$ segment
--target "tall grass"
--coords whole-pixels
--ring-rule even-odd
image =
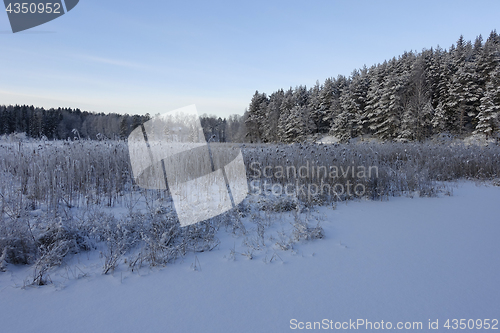
[[[3,177],[7,177],[12,181],[0,183],[1,189],[7,187],[7,192],[18,191],[35,207],[46,205],[48,209],[54,210],[61,204],[71,207],[75,206],[101,204],[112,206],[119,201],[125,191],[129,190],[132,183],[130,172],[130,165],[126,143],[115,141],[81,141],[71,142],[51,141],[47,142],[39,141],[24,143],[12,144],[6,143],[0,144],[0,153],[2,157],[0,168]]]
[[[259,180],[261,185],[264,181],[274,184],[297,184],[306,188],[313,184],[317,186],[318,196],[309,196],[298,193],[300,198],[307,201],[319,197],[332,200],[347,200],[356,197],[367,197],[371,199],[378,199],[390,196],[409,194],[428,196],[436,193],[437,182],[465,179],[492,179],[500,176],[500,146],[469,146],[461,144],[443,145],[416,143],[368,143],[353,145],[294,144],[290,145],[253,145],[245,147],[244,156],[249,180]],[[321,196],[320,186],[328,183],[332,188],[337,184],[339,189],[347,187],[348,182],[352,184],[361,184],[364,190],[360,196],[353,192],[340,194],[340,190],[327,194],[327,186]],[[358,173],[361,169],[366,172]],[[301,166],[303,172],[299,174]],[[281,175],[280,170],[285,170]]]

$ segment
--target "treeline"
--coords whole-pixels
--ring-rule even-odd
[[[105,139],[122,140],[127,138],[133,129],[150,119],[150,115],[128,115],[96,113],[69,108],[47,109],[24,105],[0,106],[0,135],[16,133],[24,133],[31,138],[46,138],[50,140],[57,139],[63,140],[72,139],[85,139],[100,140]],[[245,135],[242,117],[234,114],[226,119],[205,114],[199,117],[207,140],[219,142],[243,142]]]
[[[309,89],[304,86],[277,91],[268,96],[264,93],[256,92],[244,117],[246,128],[246,142],[298,142],[314,136],[332,135],[345,142],[354,137],[368,135],[385,140],[424,140],[436,134],[447,133],[459,136],[474,134],[483,134],[490,137],[498,134],[500,117],[500,36],[494,30],[484,43],[481,35],[475,39],[474,43],[464,40],[463,35],[447,50],[440,48],[423,49],[420,53],[406,52],[401,56],[371,67],[353,71],[349,77],[328,78],[321,86],[318,81],[315,86]]]
[[[244,142],[246,134],[243,117],[239,115],[232,115],[227,118],[223,118],[212,115],[203,114],[200,118],[201,124],[206,140],[210,142]]]
[[[26,133],[27,137],[36,138],[59,139],[63,140],[70,139],[123,139],[127,137],[133,129],[142,123],[150,119],[148,113],[144,116],[136,115],[131,116],[127,115],[96,113],[68,108],[47,109],[31,106],[21,105],[0,106],[0,135],[16,133]]]

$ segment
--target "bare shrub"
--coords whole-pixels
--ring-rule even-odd
[[[37,249],[36,242],[31,231],[28,223],[21,218],[17,219],[3,219],[0,225],[0,249],[2,252],[2,256],[5,262],[13,264],[21,264],[25,265],[33,263],[36,257]]]
[[[7,263],[6,259],[7,255],[7,247],[4,247],[0,256],[0,272],[5,272],[7,269]]]
[[[140,224],[136,224],[133,219],[124,219],[118,220],[112,215],[103,213],[98,215],[99,217],[99,223],[94,231],[95,235],[106,244],[106,248],[103,253],[104,259],[103,274],[107,274],[116,268],[122,256],[135,246],[140,240],[140,233],[142,229]]]
[[[52,267],[57,266],[61,264],[63,259],[67,254],[70,250],[71,246],[70,242],[62,239],[46,245],[41,245],[39,248],[40,254],[34,265],[34,271],[32,284],[42,286],[40,285],[45,285],[51,282],[47,274]]]
[[[320,239],[324,238],[324,232],[322,227],[318,225],[314,227],[310,227],[305,221],[302,221],[294,223],[294,228],[293,233],[295,240],[299,241],[300,240],[307,240]]]
[[[307,221],[307,216],[301,215],[298,209],[294,211],[294,215],[293,230],[292,234],[295,241],[320,239],[324,238],[324,231],[320,224],[318,220],[316,227],[311,227]]]

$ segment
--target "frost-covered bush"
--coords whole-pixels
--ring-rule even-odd
[[[92,241],[89,239],[90,235],[84,230],[79,229],[70,221],[64,223],[61,217],[58,221],[53,221],[46,225],[39,233],[36,240],[40,247],[51,248],[56,244],[65,243],[65,247],[67,247],[67,252],[74,253],[78,253],[82,251],[89,251],[92,247]]]
[[[13,220],[7,219],[2,219],[0,226],[0,250],[4,262],[14,264],[24,264],[24,265],[33,263],[36,257],[37,248],[35,240],[28,224],[22,219],[17,219]]]
[[[7,269],[7,263],[6,259],[7,253],[7,247],[5,247],[0,254],[0,272],[5,272]]]
[[[324,231],[322,227],[318,225],[314,227],[309,226],[305,221],[297,221],[294,225],[293,235],[295,239],[295,240],[299,241],[300,240],[308,240],[319,239],[324,238]]]
[[[37,247],[37,258],[34,264],[34,273],[33,284],[40,285],[48,284],[47,275],[48,271],[53,267],[60,265],[67,254],[75,254],[84,251],[89,251],[93,246],[88,234],[74,226],[70,221],[63,222],[62,218],[59,218],[58,221],[52,221],[43,227],[36,233],[35,244]]]
[[[32,284],[37,285],[44,285],[50,283],[50,279],[48,276],[48,272],[52,267],[60,265],[65,257],[71,249],[71,245],[69,241],[61,239],[47,245],[43,244],[39,244],[38,252],[39,252],[38,258],[34,264],[34,268],[33,279]]]
[[[260,210],[270,212],[275,212],[279,213],[292,211],[296,209],[299,203],[296,196],[278,195],[274,195],[271,191],[267,192],[260,193],[256,199],[251,202]]]
[[[117,219],[114,215],[98,211],[91,215],[92,235],[97,241],[105,244],[105,249],[101,252],[104,258],[103,273],[106,274],[114,270],[122,257],[122,256],[139,243],[141,233],[144,227],[142,223],[134,223],[138,220],[127,218]]]

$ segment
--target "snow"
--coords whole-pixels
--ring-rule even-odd
[[[316,141],[316,143],[330,144],[334,143],[338,143],[340,140],[334,136],[326,136]]]
[[[324,239],[302,242],[292,251],[275,251],[279,258],[264,264],[264,253],[257,254],[252,261],[237,253],[234,260],[229,259],[232,247],[239,253],[242,239],[221,231],[219,248],[211,252],[185,256],[184,260],[160,269],[145,269],[136,274],[124,269],[115,271],[112,275],[101,275],[102,267],[98,253],[84,253],[74,257],[69,268],[62,268],[52,276],[55,284],[47,286],[19,288],[21,278],[26,276],[27,268],[16,268],[0,275],[0,325],[2,332],[281,332],[290,331],[290,319],[305,322],[327,319],[339,322],[361,319],[377,322],[422,322],[425,331],[429,321],[439,320],[440,332],[446,319],[499,319],[500,307],[500,241],[500,187],[482,186],[468,182],[459,184],[452,195],[435,198],[393,198],[385,202],[367,201],[339,204],[335,210],[330,207],[318,207],[315,215],[323,217]]]

